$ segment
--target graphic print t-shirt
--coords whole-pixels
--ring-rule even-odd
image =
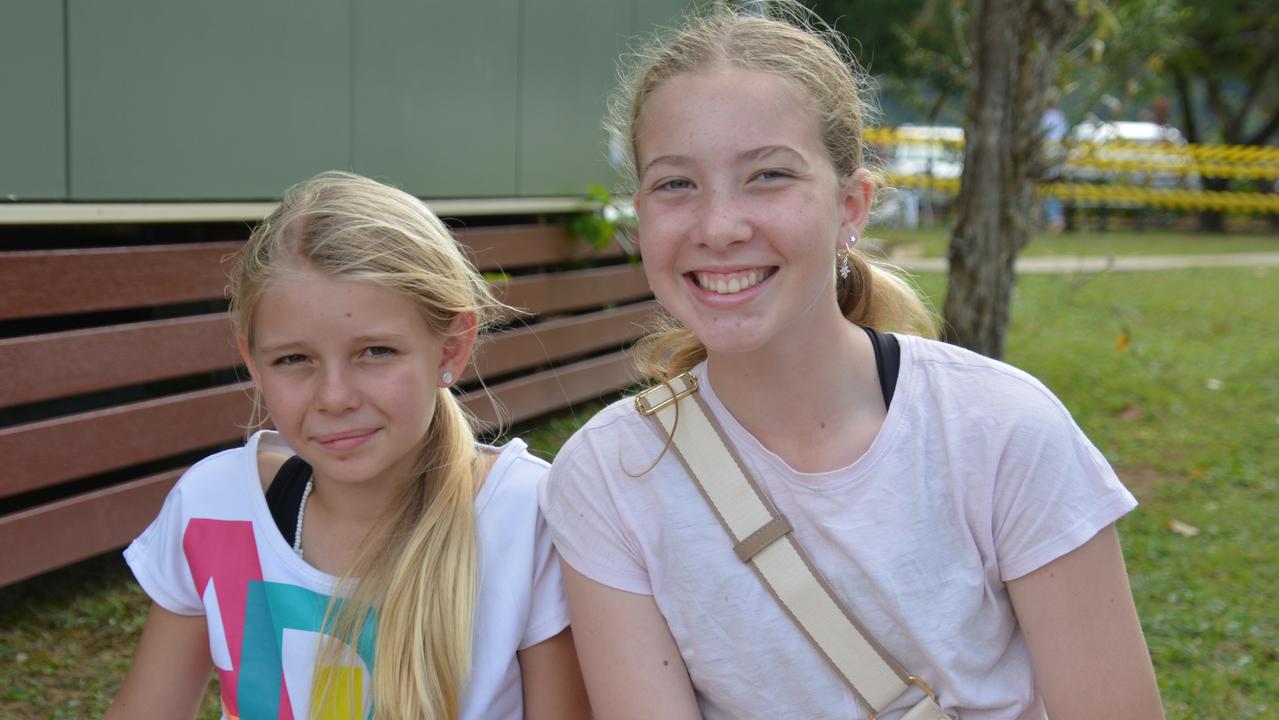
[[[338,579],[306,564],[280,534],[271,517],[258,477],[257,450],[260,444],[289,453],[276,434],[266,431],[255,434],[244,447],[215,454],[192,467],[172,489],[158,517],[124,553],[143,590],[160,606],[176,614],[206,616],[211,657],[220,680],[223,714],[230,720],[302,720],[310,717],[312,680],[321,644],[324,616]],[[548,466],[525,452],[525,445],[516,439],[503,448],[475,501],[480,556],[472,673],[464,695],[463,718],[522,717],[522,686],[516,652],[558,634],[568,623],[557,560],[536,502],[536,485]],[[330,692],[315,717],[335,720],[351,717],[349,708],[362,708],[361,718],[371,715],[369,687],[375,639],[373,620],[369,618],[358,646],[335,654],[336,665],[320,669],[319,676],[333,679]]]

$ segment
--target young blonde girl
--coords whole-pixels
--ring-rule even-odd
[[[276,430],[256,432],[242,448],[218,453],[194,465],[173,488],[157,520],[125,551],[128,562],[154,602],[135,660],[107,718],[192,718],[213,668],[219,673],[224,718],[567,718],[586,716],[557,564],[536,505],[535,487],[545,468],[515,439],[502,448],[480,446],[450,387],[464,371],[477,335],[499,305],[442,224],[418,199],[359,176],[328,172],[293,188],[244,245],[232,278],[232,314],[238,342],[266,418]]]
[[[617,108],[615,130],[634,154],[639,247],[651,287],[673,320],[640,349],[639,368],[656,383],[690,371],[700,386],[695,398],[780,512],[835,594],[899,664],[931,685],[944,712],[965,719],[1087,720],[1161,717],[1159,697],[1119,551],[1113,523],[1136,503],[1056,398],[1025,372],[934,340],[928,313],[910,287],[853,248],[866,221],[874,188],[862,154],[863,84],[837,37],[819,28],[796,2],[771,2],[766,17],[721,2],[637,59]],[[540,498],[563,561],[576,638],[592,705],[608,718],[860,718],[871,714],[743,561],[660,428],[627,400],[604,409],[566,444],[556,459]],[[880,718],[899,719],[924,696],[913,687],[877,708]]]

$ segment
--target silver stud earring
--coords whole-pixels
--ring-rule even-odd
[[[445,371],[441,377],[442,381],[446,386],[452,384],[454,380],[453,374],[449,371]]]

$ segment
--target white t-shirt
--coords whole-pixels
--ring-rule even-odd
[[[257,450],[260,443],[290,452],[274,432],[256,433],[244,447],[217,453],[194,465],[171,490],[157,519],[125,550],[125,557],[142,587],[156,603],[174,613],[207,617],[212,659],[220,678],[224,718],[309,718],[312,677],[324,614],[338,579],[305,563],[280,533],[267,506],[258,473]],[[462,704],[462,719],[519,718],[523,716],[522,682],[516,652],[555,636],[569,624],[557,557],[537,506],[536,488],[548,465],[528,454],[522,441],[512,439],[500,452],[475,501],[479,551],[477,604],[474,617],[472,669]],[[340,667],[325,670],[338,676],[337,688],[345,689],[352,674],[367,717],[370,707],[368,670],[372,665],[374,634],[369,624],[358,649],[349,649]],[[323,708],[334,717],[346,717],[344,695],[341,707]]]
[[[910,672],[932,684],[944,709],[966,720],[1042,718],[1027,648],[1014,618],[1005,584],[1076,548],[1135,506],[1135,501],[1057,399],[1027,373],[951,345],[900,335],[902,355],[896,392],[884,424],[867,452],[850,466],[825,473],[798,473],[751,436],[720,403],[704,363],[696,368],[703,399],[723,427],[749,472],[762,484],[824,575],[873,636]],[[593,580],[628,592],[653,595],[681,652],[705,718],[863,718],[859,703],[788,619],[748,566],[736,559],[730,539],[672,453],[660,457],[666,440],[660,429],[625,399],[603,410],[563,446],[542,489],[541,502],[559,551],[569,564]],[[893,720],[919,696],[910,693],[879,717]]]
[[[1058,108],[1052,107],[1045,110],[1040,122],[1040,128],[1043,133],[1043,140],[1051,142],[1059,142],[1064,140],[1069,131],[1069,124],[1063,111]]]

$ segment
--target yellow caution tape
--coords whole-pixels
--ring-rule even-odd
[[[1097,179],[1107,179],[1104,174],[1157,174],[1165,176],[1192,176],[1255,180],[1279,179],[1279,147],[1267,146],[1146,144],[1127,141],[1112,141],[1103,143],[1066,143],[1062,146],[1064,175]],[[950,150],[963,148],[963,141],[933,138],[914,130],[876,128],[865,131],[866,142],[873,145],[923,145]],[[1134,178],[1111,178],[1122,180]],[[1144,178],[1135,178],[1139,182]]]
[[[1212,210],[1243,214],[1279,214],[1279,194],[1272,193],[1192,190],[1152,188],[1119,184],[1051,183],[1039,186],[1040,196],[1051,196],[1082,205],[1116,207],[1143,207],[1189,211]],[[934,178],[924,175],[890,176],[886,178],[890,187],[924,189],[946,195],[957,194],[959,187],[959,179]]]

